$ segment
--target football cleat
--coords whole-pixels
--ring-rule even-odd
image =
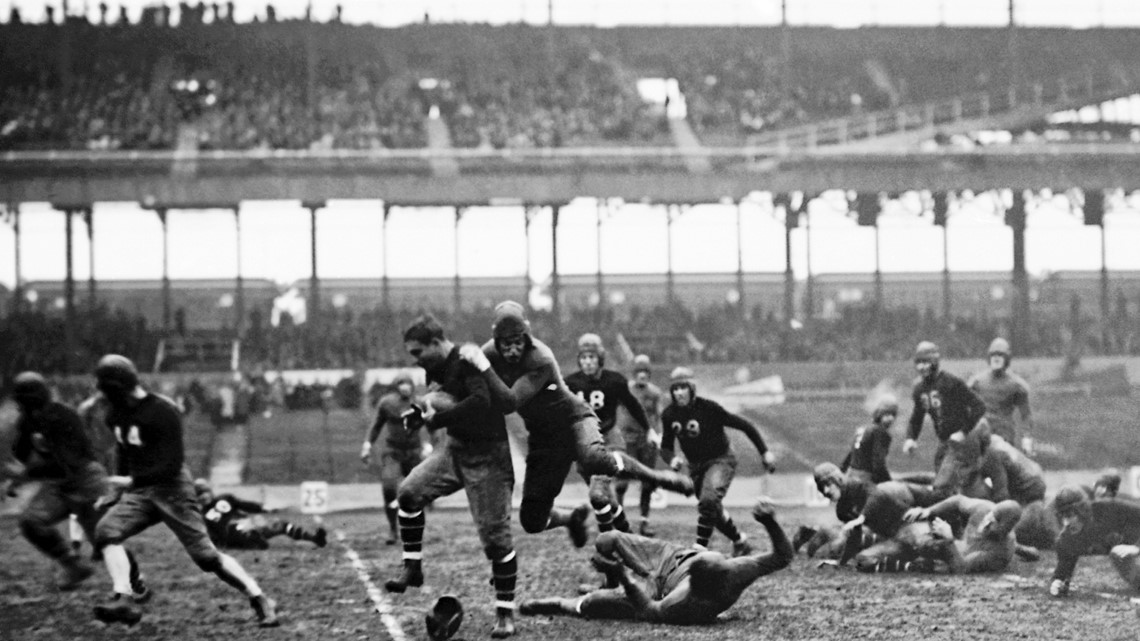
[[[583,504],[574,509],[567,524],[567,528],[573,545],[577,548],[585,547],[588,537],[588,531],[586,522],[592,510],[590,504]]]
[[[513,612],[499,612],[496,617],[496,622],[492,630],[491,635],[492,639],[501,639],[510,637],[515,635],[516,631]]]
[[[278,627],[280,624],[276,612],[276,602],[265,595],[262,594],[255,597],[250,597],[250,604],[255,613],[259,627],[264,628]]]
[[[323,527],[318,527],[314,535],[312,540],[317,546],[322,548],[327,546],[327,534],[328,536],[327,530]]]
[[[139,608],[129,602],[125,596],[115,593],[107,602],[94,606],[94,614],[96,619],[104,623],[123,623],[129,626],[133,626],[141,620],[142,614]]]
[[[424,580],[424,576],[422,572],[422,567],[419,562],[409,562],[406,563],[400,576],[394,579],[388,580],[385,584],[386,590],[391,593],[404,593],[408,587],[422,587]]]
[[[639,526],[639,533],[640,535],[648,538],[652,538],[656,537],[656,531],[652,527],[647,520],[642,520]]]
[[[83,582],[94,574],[95,570],[93,566],[88,562],[77,556],[72,556],[62,562],[63,573],[57,585],[58,589],[62,591],[71,591],[77,589]]]

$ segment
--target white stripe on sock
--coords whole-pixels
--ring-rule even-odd
[[[423,551],[414,552],[410,551],[404,551],[401,557],[405,560],[422,560],[423,556]]]
[[[398,512],[398,516],[402,518],[408,518],[406,519],[416,518],[422,515],[422,510],[412,513],[405,512],[404,510],[400,509]]]
[[[496,600],[495,605],[496,608],[509,609],[513,610],[516,606],[514,602],[510,601]]]
[[[512,550],[512,551],[501,559],[495,561],[495,563],[502,564],[510,562],[516,558],[516,552]]]

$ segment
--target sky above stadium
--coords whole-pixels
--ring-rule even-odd
[[[781,0],[519,0],[342,0],[345,21],[396,26],[422,21],[426,13],[434,22],[546,23],[552,12],[555,23],[609,26],[631,24],[777,24],[780,20]],[[867,25],[946,25],[999,26],[1009,23],[1009,0],[786,0],[790,24],[823,24],[844,27]],[[1016,22],[1031,26],[1108,27],[1140,26],[1140,4],[1134,0],[1015,0]],[[279,19],[300,18],[311,3],[313,19],[326,20],[332,15],[338,0],[273,0]],[[36,0],[0,0],[0,19],[6,20],[11,6],[18,6],[26,20],[40,21],[47,3],[59,7],[63,2]],[[245,21],[264,16],[267,0],[235,0],[236,19]],[[125,6],[135,20],[143,6],[158,4],[152,0],[105,0],[117,16],[118,6]],[[74,13],[85,9],[95,19],[98,15],[98,0],[71,0],[69,5]]]

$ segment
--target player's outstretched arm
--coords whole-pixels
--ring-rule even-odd
[[[786,534],[775,518],[774,506],[766,500],[761,500],[753,508],[752,512],[755,519],[764,526],[772,543],[773,548],[770,553],[754,555],[757,573],[755,579],[787,567],[791,562],[795,554],[794,549]]]
[[[725,411],[723,419],[724,425],[743,432],[754,446],[761,457],[763,463],[768,472],[775,472],[775,461],[773,456],[769,450],[761,434],[754,424],[739,415]]]

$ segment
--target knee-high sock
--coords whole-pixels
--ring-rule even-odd
[[[721,518],[716,525],[716,529],[722,533],[732,541],[737,543],[741,538],[741,534],[730,515],[722,509]]]
[[[626,515],[622,506],[619,503],[614,510],[612,521],[614,529],[623,532],[630,532],[630,526]]]
[[[514,602],[518,568],[516,553],[512,551],[505,556],[492,562],[493,578],[493,583],[496,594],[496,611],[500,614],[508,614],[513,612],[515,607]]]
[[[400,509],[398,513],[401,539],[403,543],[403,558],[406,565],[410,562],[418,563],[422,561],[422,543],[426,520],[422,509],[411,514]]]
[[[595,517],[598,527],[599,533],[604,533],[614,529],[613,518],[614,520],[613,507],[608,504],[599,509],[595,509]]]
[[[703,547],[707,547],[711,538],[715,524],[715,520],[705,514],[700,513],[698,517],[697,528],[697,538],[696,543]]]

